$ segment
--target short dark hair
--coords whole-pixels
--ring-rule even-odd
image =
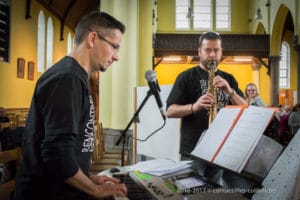
[[[92,30],[99,28],[105,30],[103,29],[109,30],[116,29],[120,30],[123,35],[125,31],[125,25],[110,15],[104,12],[97,11],[93,11],[86,15],[81,18],[77,25],[75,29],[75,33],[74,44],[78,44],[82,42],[86,34]]]
[[[203,46],[202,45],[202,43],[204,39],[211,40],[218,40],[222,41],[222,39],[219,33],[215,32],[204,32],[199,38],[199,47]]]

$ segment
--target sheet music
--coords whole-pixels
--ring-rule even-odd
[[[273,115],[274,110],[254,106],[250,106],[249,108],[245,109],[243,113],[226,141],[222,149],[217,156],[215,160],[215,163],[236,171],[241,172],[248,159],[256,146],[269,122]]]
[[[172,173],[177,172],[184,169],[190,168],[192,164],[192,161],[188,160],[189,161],[176,161],[178,162],[169,159],[161,158],[156,158],[158,159],[154,159],[137,163],[137,164],[130,166],[130,170],[132,171],[137,170],[142,173],[153,174],[151,175],[161,176],[163,175]]]
[[[221,109],[205,134],[192,152],[193,155],[237,172],[241,172],[246,163],[270,121],[274,113],[274,110],[266,108],[253,106],[246,108],[241,107],[225,108]]]
[[[216,152],[223,141],[227,133],[227,130],[229,130],[237,116],[242,111],[242,107],[238,107],[236,108],[222,108],[217,115],[207,131],[206,130],[205,136],[204,138],[203,136],[194,149],[191,154],[197,157],[199,157],[208,161],[211,161],[215,153]]]

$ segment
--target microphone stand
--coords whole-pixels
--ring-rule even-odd
[[[152,94],[151,90],[150,89],[147,93],[147,94],[140,106],[138,108],[129,122],[126,128],[121,132],[121,136],[120,137],[116,143],[116,145],[119,145],[122,140],[122,149],[121,162],[121,166],[124,166],[125,162],[125,149],[126,141],[127,139],[126,134],[132,124],[138,117],[138,115],[142,108],[145,104],[148,99]]]

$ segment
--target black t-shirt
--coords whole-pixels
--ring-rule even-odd
[[[202,69],[198,66],[194,67],[186,70],[178,75],[166,103],[168,108],[172,104],[177,104],[182,105],[195,103],[199,97],[207,93],[208,87],[208,73]],[[187,156],[194,148],[197,142],[203,131],[208,128],[208,118],[209,114],[207,110],[201,108],[200,112],[182,118],[181,131],[180,153]],[[243,96],[242,91],[238,89],[238,84],[234,77],[230,74],[220,70],[217,70],[215,74],[216,76],[218,75],[225,79],[229,83],[230,87],[234,89],[239,95]],[[219,109],[226,106],[231,104],[229,95],[221,89],[218,93],[218,101],[217,99]]]
[[[75,175],[79,168],[88,176],[88,170],[93,148],[93,140],[94,110],[93,100],[88,85],[88,76],[86,71],[71,57],[64,57],[41,76],[36,85],[32,100],[24,134],[22,149],[23,157],[20,170],[17,178],[16,189],[14,199],[19,200],[51,199],[55,200],[62,199],[70,199],[74,200],[81,199],[85,199],[86,195],[74,188],[64,183],[66,179]]]

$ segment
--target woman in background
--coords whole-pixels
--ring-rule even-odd
[[[247,84],[247,85],[245,89],[245,94],[246,100],[249,106],[250,105],[257,106],[261,106],[265,107],[266,106],[262,99],[260,97],[258,93],[256,85],[254,83],[251,83]]]
[[[279,133],[278,138],[280,143],[282,144],[286,144],[290,141],[291,137],[291,129],[288,123],[289,117],[292,110],[289,106],[282,106],[282,110],[279,114]]]
[[[300,103],[297,103],[294,107],[292,112],[289,117],[288,121],[288,125],[290,126],[292,131],[292,135],[295,135],[298,130],[300,127]]]

